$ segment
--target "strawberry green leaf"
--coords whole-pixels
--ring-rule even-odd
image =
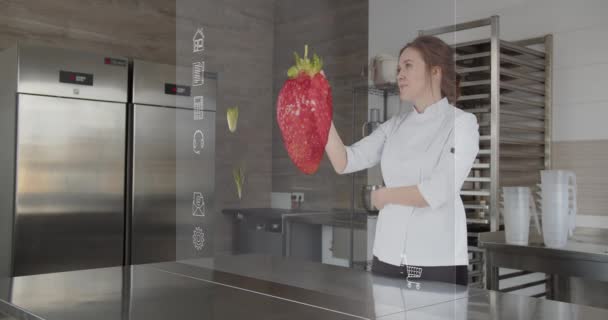
[[[304,56],[300,57],[298,53],[294,52],[295,65],[289,68],[287,73],[290,80],[299,76],[301,72],[304,72],[310,76],[313,77],[322,70],[323,65],[322,60],[317,54],[313,54],[313,59],[308,58],[308,45],[305,45],[304,52]]]

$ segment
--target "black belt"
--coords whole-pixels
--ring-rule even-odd
[[[378,258],[374,256],[372,264],[372,272],[375,273],[391,277],[405,278],[409,281],[423,280],[444,282],[467,286],[468,282],[468,266],[464,265],[446,266],[423,266],[405,265],[397,266],[380,261]]]

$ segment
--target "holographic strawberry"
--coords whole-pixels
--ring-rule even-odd
[[[280,91],[277,102],[277,121],[283,137],[283,141],[289,156],[298,169],[307,174],[312,174],[316,172],[322,159],[328,136],[333,113],[331,89],[329,82],[321,72],[323,65],[321,58],[314,54],[312,60],[308,58],[308,46],[306,45],[303,59],[295,52],[295,65],[288,70],[288,78]]]

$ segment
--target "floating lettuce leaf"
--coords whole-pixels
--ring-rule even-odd
[[[245,173],[244,168],[240,167],[238,168],[234,168],[233,171],[233,176],[237,189],[238,198],[241,199],[242,197],[243,186],[245,179]]]
[[[233,133],[237,130],[237,126],[239,111],[237,106],[230,108],[227,109],[227,120],[229,129],[231,133]]]

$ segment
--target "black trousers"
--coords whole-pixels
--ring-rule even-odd
[[[422,272],[419,279],[424,280],[452,283],[466,286],[468,283],[468,267],[465,265],[458,265],[456,266],[434,266],[430,267],[428,266],[422,267]],[[381,261],[376,257],[374,255],[372,263],[372,273],[393,277],[405,278],[407,274],[406,266],[397,266],[385,263]]]

